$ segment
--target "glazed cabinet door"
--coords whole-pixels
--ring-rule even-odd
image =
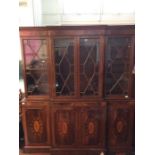
[[[49,92],[49,86],[48,67],[48,41],[46,37],[24,37],[26,38],[22,38],[21,41],[23,52],[24,64],[24,70],[25,78],[26,84],[25,82],[26,95],[31,96],[47,96]]]
[[[122,101],[115,101],[108,103],[110,104],[108,107],[108,147],[111,149],[115,149],[113,150],[120,148],[120,149],[123,148],[129,150],[131,150],[132,146],[132,138],[133,120],[134,122],[132,115],[132,107],[130,103]]]
[[[75,94],[76,90],[75,85],[77,74],[76,76],[75,61],[75,39],[73,38],[62,37],[60,38],[54,38],[53,41],[53,55],[54,61],[53,59],[54,64],[53,64],[55,72],[54,73],[54,79],[55,83],[54,88],[54,92],[55,96],[60,97],[73,97],[77,94]]]
[[[104,93],[105,91],[104,96],[107,98],[123,99],[127,99],[131,97],[131,87],[132,83],[131,80],[133,67],[132,62],[133,64],[134,43],[133,37],[131,36],[122,36],[116,35],[118,36],[110,36],[106,37],[105,59],[105,76]]]
[[[53,135],[54,137],[53,142],[54,146],[61,147],[70,147],[74,145],[76,141],[76,114],[75,110],[71,107],[65,106],[57,106],[52,108],[53,114],[50,116],[52,117],[51,120],[53,120]]]
[[[93,146],[98,147],[102,147],[104,150],[105,145],[106,135],[105,130],[106,132],[106,105],[104,102],[103,105],[101,107],[95,106],[93,105],[95,104],[94,102],[92,106],[91,103],[87,103],[87,106],[85,107],[81,107],[81,109],[78,116],[79,116],[79,123],[80,131],[79,133],[80,145],[87,147]]]
[[[33,105],[25,106],[23,106],[23,123],[24,127],[25,141],[25,147],[34,146],[48,146],[50,145],[49,130],[49,113],[48,106],[46,105],[41,105],[41,103],[33,103]]]
[[[79,74],[80,80],[79,78],[80,88],[80,96],[83,97],[95,97],[99,96],[101,91],[99,86],[99,82],[101,84],[100,74],[101,70],[100,64],[101,60],[100,59],[102,58],[100,54],[101,54],[101,48],[100,39],[99,35],[98,37],[93,36],[95,37],[81,37],[79,40]]]

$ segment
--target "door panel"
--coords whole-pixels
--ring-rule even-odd
[[[102,146],[102,148],[105,144],[105,139],[106,139],[105,135],[106,113],[106,105],[104,104],[105,105],[100,107],[95,106],[81,107],[79,114],[79,117],[80,135],[79,135],[81,140],[80,143],[80,145],[85,146],[94,146],[92,145],[98,146]],[[89,106],[89,103],[88,104]]]
[[[48,114],[48,110],[47,106],[43,106],[35,105],[37,106],[32,105],[34,106],[23,107],[24,118],[23,119],[25,126],[25,133],[26,145],[49,145],[49,130],[48,121],[49,123]]]
[[[64,146],[62,145],[69,146],[75,144],[76,128],[76,118],[75,111],[71,108],[68,109],[64,108],[65,109],[61,108],[59,109],[55,109],[54,112],[54,130],[55,144],[58,146]]]
[[[131,105],[129,103],[125,103],[113,102],[113,103],[109,105],[108,110],[108,143],[109,147],[116,148],[131,148],[131,142],[132,132],[131,134],[132,128],[132,124],[131,109]]]

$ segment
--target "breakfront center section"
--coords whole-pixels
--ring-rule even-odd
[[[24,152],[47,152],[56,155],[68,154],[75,155],[134,155],[134,94],[133,90],[134,48],[134,25],[118,26],[103,26],[65,26],[43,27],[24,27],[20,28],[20,33],[23,62],[23,68],[25,88],[25,98],[23,101],[22,111],[25,143]]]

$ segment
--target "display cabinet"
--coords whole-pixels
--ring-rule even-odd
[[[24,128],[25,141],[24,152],[48,152],[54,155],[68,154],[75,155],[85,155],[89,154],[96,155],[130,155],[134,154],[134,74],[134,25],[109,26],[103,25],[98,26],[67,26],[33,27],[21,27],[20,32],[21,46],[23,59],[23,69],[25,85],[25,98],[22,103],[23,115],[22,119]]]

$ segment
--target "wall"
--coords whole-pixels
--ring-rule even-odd
[[[19,0],[19,25],[22,26],[33,26],[34,24],[33,8],[32,6],[33,6],[32,0]]]
[[[93,1],[87,0],[19,0],[22,1],[26,1],[28,5],[26,6],[20,6],[20,10],[19,25],[22,26],[35,26],[56,25],[67,25],[96,24],[134,24],[134,1],[132,0],[91,0]]]
[[[103,0],[91,0],[93,1],[87,0],[42,0],[42,25],[62,25],[93,24],[134,24],[134,1],[132,0]]]

